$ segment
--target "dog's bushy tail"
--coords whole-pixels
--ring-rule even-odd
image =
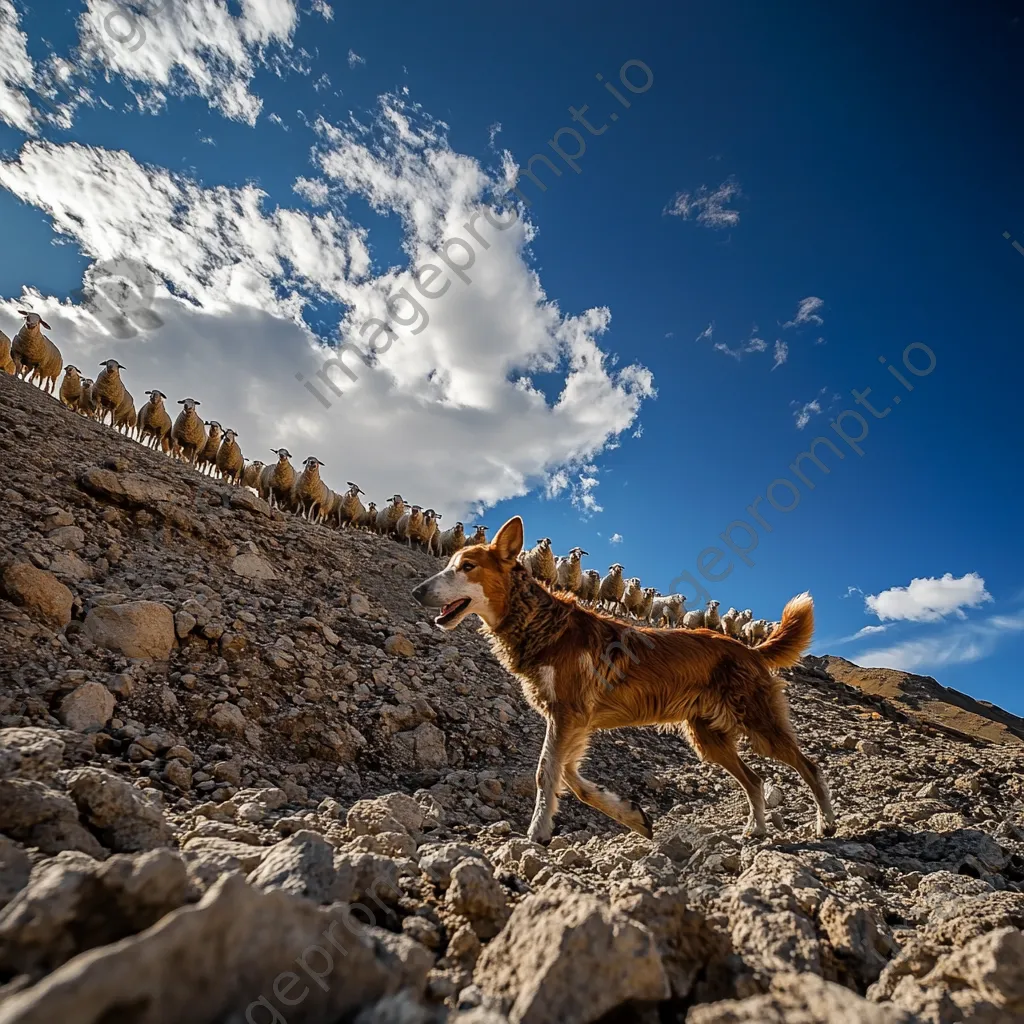
[[[805,592],[792,598],[785,606],[779,626],[767,640],[754,648],[758,652],[771,668],[787,668],[797,663],[810,643],[814,628],[813,602],[809,592]]]

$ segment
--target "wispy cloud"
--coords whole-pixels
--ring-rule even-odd
[[[705,340],[709,340],[713,339],[714,327],[713,321],[707,325],[707,327],[696,337],[695,341],[698,342]]]
[[[834,644],[841,644],[855,641],[870,635],[875,635],[886,632],[889,627],[885,625],[866,625],[855,633],[831,642]]]
[[[936,668],[945,665],[971,663],[990,656],[1007,636],[1024,631],[1024,613],[993,616],[983,622],[960,625],[937,636],[908,641],[885,648],[868,650],[852,658],[856,663],[865,667],[884,667],[910,671],[922,668]]]
[[[781,340],[776,340],[774,347],[774,358],[772,371],[785,364],[788,358],[789,348],[787,343]]]
[[[865,607],[881,620],[935,622],[953,614],[962,619],[967,618],[963,608],[974,608],[993,600],[985,587],[985,581],[977,572],[970,572],[956,579],[950,572],[939,578],[914,578],[907,587],[895,587],[875,595],[865,596]]]
[[[620,544],[623,540],[623,536],[619,532],[613,533],[609,539],[609,544]]]
[[[802,404],[797,400],[792,400],[790,404],[797,429],[802,430],[807,426],[812,417],[823,412],[822,398],[829,391],[827,386],[820,389],[815,398]]]
[[[353,50],[351,48],[348,52],[347,62],[350,68],[354,68],[359,65],[365,65],[367,61]]]
[[[863,595],[864,592],[858,587],[852,585],[848,585],[846,593],[841,597],[846,598],[852,597],[851,596],[856,593],[857,594]]]
[[[823,307],[824,303],[820,297],[810,296],[799,301],[797,313],[793,319],[784,323],[782,328],[788,328],[811,323],[821,326],[824,321],[816,312]]]
[[[725,204],[742,195],[741,188],[733,175],[716,188],[712,189],[703,184],[694,192],[678,192],[663,211],[663,215],[678,216],[685,220],[695,217],[697,223],[710,228],[717,229],[733,227],[739,223],[740,216],[738,211],[725,208]]]

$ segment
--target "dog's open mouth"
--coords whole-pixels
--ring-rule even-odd
[[[451,622],[463,611],[468,607],[471,602],[471,598],[462,598],[455,601],[451,602],[443,606],[441,610],[441,614],[434,619],[435,623],[442,626]]]

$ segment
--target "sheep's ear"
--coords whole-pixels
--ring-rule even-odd
[[[514,516],[505,523],[498,531],[491,542],[490,547],[502,561],[513,562],[523,548],[524,534],[524,525],[521,516]]]
[[[181,404],[184,405],[185,401],[186,400],[178,400],[177,404]]]
[[[44,320],[40,319],[40,324],[49,331],[51,329],[50,325]]]
[[[29,311],[21,310],[17,310],[17,314],[21,316],[26,317],[30,315]]]

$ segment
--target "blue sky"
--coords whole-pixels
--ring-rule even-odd
[[[317,453],[333,486],[353,478],[378,502],[395,491],[445,512],[445,525],[480,503],[492,529],[514,512],[525,516],[529,540],[550,535],[558,552],[580,543],[601,571],[614,561],[663,592],[688,571],[717,599],[774,620],[788,597],[809,588],[817,601],[816,652],[910,669],[1023,714],[1024,623],[1019,422],[1024,259],[1002,232],[1024,244],[1023,142],[1019,130],[1024,4],[961,5],[647,4],[440,10],[399,2],[380,15],[369,6],[181,0],[137,7],[143,38],[103,0],[65,5],[0,2],[0,208],[9,243],[0,254],[0,327],[11,333],[20,303],[42,311],[66,357],[85,368],[116,351],[135,395],[150,387],[201,398],[204,413],[236,428],[249,458],[284,442],[298,459]],[[466,284],[451,270],[445,296],[420,303],[429,322],[417,335],[402,327],[371,369],[356,361],[357,381],[329,373],[345,393],[325,406],[303,388],[341,341],[352,341],[412,276],[537,153],[546,153],[562,174],[534,165],[547,190],[519,178],[530,204],[504,232],[481,226]],[[159,327],[119,341],[71,296],[90,266],[118,257],[152,267]],[[803,463],[813,491],[788,468],[818,435],[833,439],[844,459],[818,446],[830,474]],[[829,425],[844,409],[862,413],[869,429],[858,456]],[[557,131],[574,126],[586,145],[576,173],[547,146]],[[738,519],[758,530],[748,566],[718,538]],[[768,504],[767,488],[784,477],[796,484],[800,502],[788,513]],[[903,367],[903,351],[916,342],[934,353],[934,370],[917,378]],[[649,67],[651,86],[631,93],[618,76],[627,60]],[[699,576],[698,557],[715,546],[726,552],[710,571],[733,570],[716,583]],[[567,111],[585,105],[598,135],[590,135]],[[866,389],[884,419],[875,419],[850,393]],[[770,533],[746,510],[757,497]],[[642,88],[647,74],[635,63],[626,77]],[[915,387],[912,393],[887,372],[891,364]],[[920,346],[909,354],[918,369],[929,364]]]

